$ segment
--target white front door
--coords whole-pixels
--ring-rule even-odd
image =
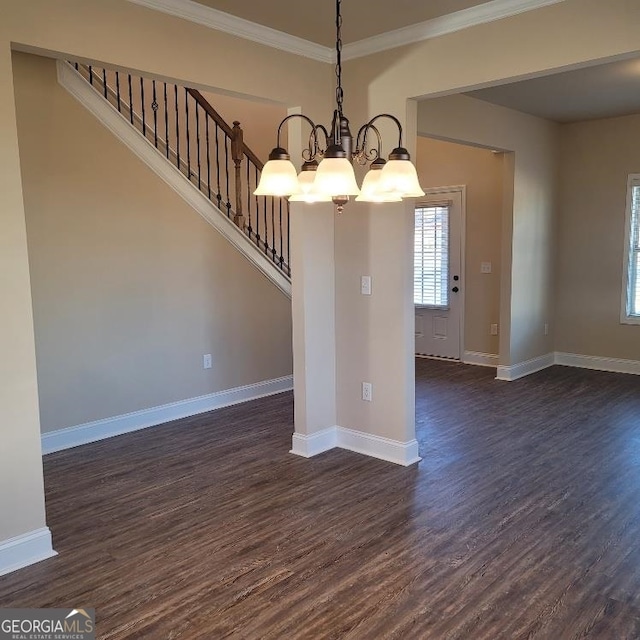
[[[464,198],[464,187],[429,190],[425,197],[416,202],[415,217],[414,262],[415,344],[416,354],[455,359],[461,358],[461,341],[463,300],[462,261],[462,229]]]

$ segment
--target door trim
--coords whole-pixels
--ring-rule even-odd
[[[457,361],[462,362],[464,358],[465,314],[466,282],[466,185],[451,185],[424,189],[425,193],[424,197],[431,196],[445,196],[449,194],[459,193],[461,198],[460,227],[460,273],[464,285],[459,307],[460,320],[459,343],[459,348],[460,358],[452,361]],[[414,209],[419,206],[424,202],[421,198],[416,199]]]

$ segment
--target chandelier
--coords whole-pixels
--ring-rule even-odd
[[[384,113],[375,116],[360,128],[354,142],[349,126],[349,121],[343,113],[341,14],[341,0],[336,0],[336,103],[330,132],[321,124],[317,125],[304,114],[293,114],[284,118],[278,126],[276,147],[270,153],[254,195],[263,196],[290,196],[290,200],[309,203],[333,201],[339,214],[352,195],[356,201],[376,203],[398,202],[405,198],[419,197],[424,195],[409,153],[402,143],[402,125],[395,116]],[[281,132],[284,124],[294,118],[300,118],[311,126],[308,145],[302,152],[303,165],[298,175],[287,150],[280,145]],[[392,150],[386,162],[382,157],[382,137],[375,123],[381,119],[389,119],[398,127],[398,146]],[[369,169],[359,189],[353,166],[354,161],[363,167],[369,164]]]

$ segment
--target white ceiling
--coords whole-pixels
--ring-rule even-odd
[[[547,119],[563,123],[640,113],[640,59],[630,59],[556,74],[539,78],[468,92],[467,95]]]
[[[335,40],[335,2],[331,0],[259,0],[255,1],[225,0],[196,0],[201,4],[274,29],[326,46],[333,47]],[[396,29],[425,21],[485,3],[490,0],[343,0],[342,6],[343,24],[343,42],[347,44]]]

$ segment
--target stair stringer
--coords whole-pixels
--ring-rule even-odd
[[[63,87],[136,155],[187,203],[224,237],[254,266],[280,289],[287,297],[291,298],[291,282],[270,259],[261,252],[233,222],[175,167],[138,131],[132,127],[128,120],[123,116],[76,72],[70,64],[58,59],[57,64],[58,83]]]

